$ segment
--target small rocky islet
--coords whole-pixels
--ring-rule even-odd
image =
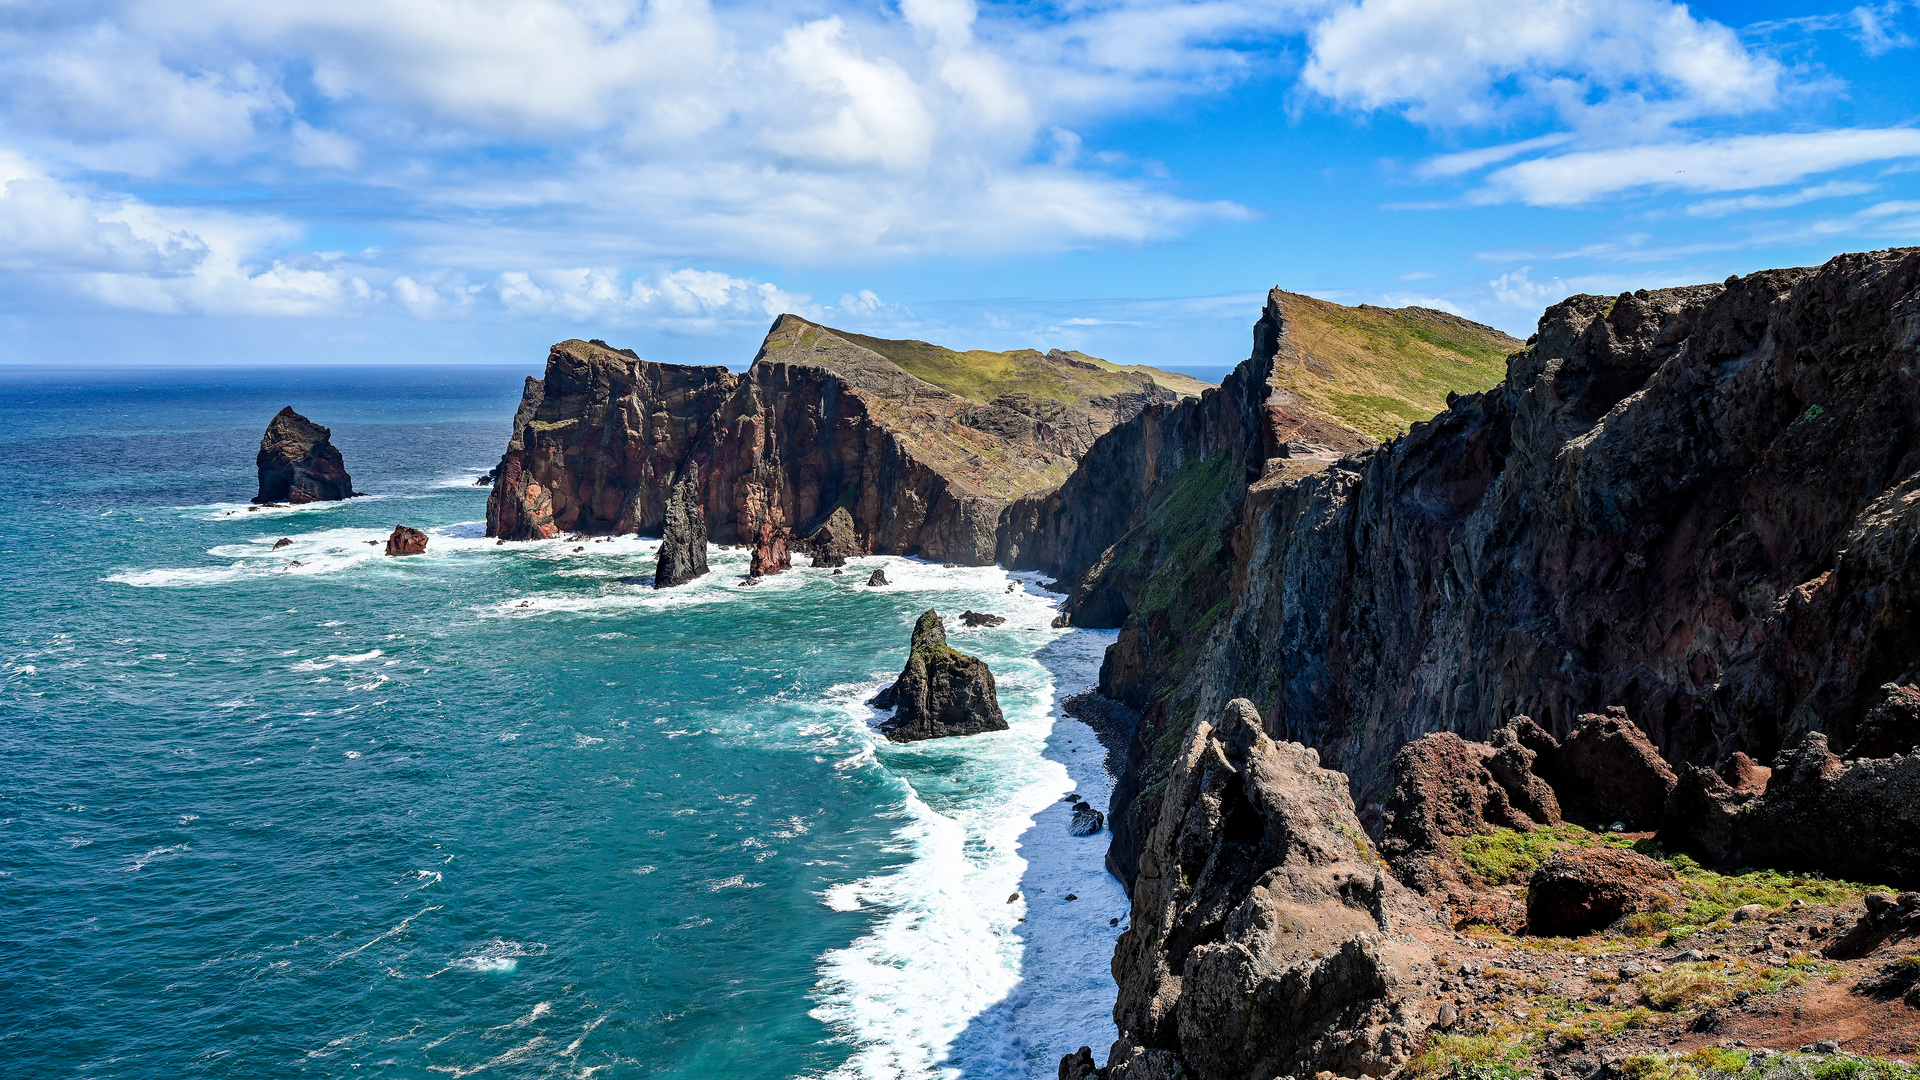
[[[898,678],[867,703],[873,708],[891,711],[891,716],[879,725],[879,731],[892,742],[911,742],[1005,730],[1009,727],[1001,711],[992,673],[984,660],[951,648],[946,639],[944,620],[931,608],[917,618],[909,644],[908,658]]]

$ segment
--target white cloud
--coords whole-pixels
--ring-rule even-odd
[[[1787,208],[1822,199],[1864,194],[1876,190],[1878,185],[1870,183],[1836,180],[1790,192],[1768,195],[1749,195],[1731,198],[1705,200],[1685,207],[1688,215],[1699,217],[1720,217],[1748,211]]]
[[[1494,124],[1543,114],[1576,129],[1620,134],[1652,131],[1692,117],[1749,113],[1775,104],[1785,71],[1772,59],[1750,52],[1727,26],[1694,17],[1685,5],[1655,0],[1360,0],[1319,23],[1311,32],[1312,53],[1302,77],[1306,87],[1338,103],[1364,109],[1397,109],[1419,123],[1446,126]]]
[[[1674,189],[1692,192],[1724,192],[1790,184],[1816,174],[1878,161],[1920,158],[1920,129],[1895,128],[1753,135],[1574,152],[1516,163],[1493,172],[1474,199],[1484,202],[1518,201],[1537,206],[1575,206],[1620,193],[1651,189]]]

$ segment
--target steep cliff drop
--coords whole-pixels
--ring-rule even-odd
[[[655,589],[666,588],[684,584],[708,573],[707,533],[696,476],[690,471],[672,486],[665,506],[661,542],[656,554]]]
[[[1188,378],[1062,352],[958,353],[922,342],[877,339],[835,331],[787,314],[776,321],[747,371],[651,363],[596,342],[566,341],[552,347],[544,379],[529,380],[488,503],[488,535],[513,540],[580,534],[655,533],[662,527],[668,479],[694,463],[702,476],[701,496],[710,540],[753,547],[755,575],[785,570],[798,539],[814,537],[840,509],[851,529],[842,546],[861,553],[919,555],[935,561],[982,565],[994,562],[1001,512],[1012,499],[1058,484],[1097,437],[1151,405],[1176,402],[1202,388]]]
[[[348,499],[355,494],[341,454],[330,442],[330,429],[313,423],[287,405],[271,420],[263,435],[257,455],[258,493],[251,501],[256,504],[280,503],[297,504]]]
[[[1713,285],[1568,299],[1550,308],[1498,387],[1460,398],[1404,435],[1293,478],[1266,428],[1249,425],[1248,384],[1272,381],[1264,345],[1221,388],[1240,408],[1220,409],[1181,446],[1216,447],[1228,495],[1213,497],[1190,478],[1152,499],[1181,513],[1151,514],[1106,550],[1047,551],[1080,580],[1075,619],[1115,594],[1125,625],[1102,670],[1102,691],[1143,711],[1110,815],[1114,872],[1131,881],[1139,844],[1161,812],[1152,794],[1193,722],[1240,695],[1254,702],[1271,734],[1311,745],[1349,777],[1369,831],[1379,830],[1394,753],[1423,732],[1452,730],[1479,741],[1521,713],[1558,738],[1572,735],[1580,717],[1619,705],[1670,768],[1717,766],[1738,752],[1764,762],[1820,731],[1838,753],[1904,754],[1920,740],[1904,688],[1920,678],[1920,394],[1916,394],[1920,249],[1842,256],[1819,268],[1767,271]],[[1093,447],[1089,463],[1124,449],[1125,428]],[[1100,473],[1083,469],[1086,495],[1075,502],[1098,506]],[[1156,550],[1199,555],[1142,560],[1131,553]],[[1049,543],[1079,543],[1083,525]]]
[[[908,659],[899,678],[868,703],[876,708],[893,710],[893,714],[879,729],[892,742],[908,742],[1007,729],[992,674],[984,660],[952,649],[947,643],[943,621],[936,611],[930,609],[918,618],[911,639]]]

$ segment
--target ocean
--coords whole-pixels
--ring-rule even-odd
[[[486,490],[473,482],[502,452],[525,371],[393,366],[327,370],[79,371],[0,369],[0,599],[0,1074],[9,1077],[1053,1077],[1061,1054],[1112,1040],[1110,957],[1128,902],[1101,865],[1108,836],[1069,836],[1070,792],[1104,807],[1110,784],[1094,732],[1060,713],[1060,699],[1091,685],[1111,633],[1050,628],[1057,601],[1037,576],[874,556],[837,575],[807,567],[742,588],[747,552],[712,550],[715,573],[679,590],[651,590],[653,538],[499,545],[483,537]],[[866,699],[899,671],[914,618],[931,606],[946,615],[952,644],[989,660],[1011,731],[898,747],[876,737]],[[330,428],[363,499],[297,509],[249,511],[258,438],[272,413],[287,404]],[[425,556],[388,559],[378,544],[397,523],[428,532]],[[999,629],[964,629],[954,617],[967,607],[1008,617]],[[865,588],[875,564],[896,584]]]

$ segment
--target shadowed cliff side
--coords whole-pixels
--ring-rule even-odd
[[[1299,479],[1269,467],[1234,510],[1211,515],[1227,532],[1207,572],[1222,583],[1200,601],[1129,616],[1103,670],[1102,690],[1144,712],[1113,807],[1113,868],[1131,881],[1140,839],[1159,817],[1160,785],[1195,716],[1215,716],[1230,697],[1250,698],[1271,735],[1309,744],[1350,777],[1363,820],[1376,828],[1395,751],[1424,732],[1453,731],[1481,740],[1519,713],[1564,738],[1579,715],[1621,705],[1669,762],[1714,765],[1741,751],[1763,761],[1819,730],[1841,754],[1907,752],[1920,737],[1903,697],[1920,653],[1920,384],[1920,249],[1842,256],[1819,268],[1769,271],[1720,284],[1566,300],[1550,308],[1500,386],[1465,398],[1383,447],[1354,454]],[[1140,595],[1172,589],[1191,566],[1151,566]],[[1263,375],[1253,360],[1238,375]]]

